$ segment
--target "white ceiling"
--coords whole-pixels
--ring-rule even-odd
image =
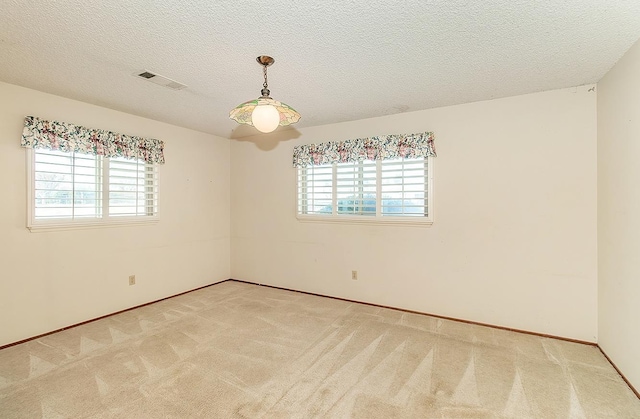
[[[0,80],[229,138],[258,132],[237,129],[237,124],[227,118],[229,110],[240,103],[259,96],[262,82],[261,66],[254,61],[257,55],[272,55],[277,61],[269,70],[269,85],[273,98],[295,107],[303,116],[297,127],[307,127],[597,82],[640,36],[640,0],[367,0],[271,0],[267,1],[155,0],[119,1],[73,0],[0,0]],[[174,91],[131,76],[144,68],[188,85],[187,89]]]

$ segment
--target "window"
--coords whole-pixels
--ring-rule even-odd
[[[305,220],[343,221],[395,223],[404,222],[427,224],[432,223],[432,159],[428,158],[402,158],[372,161],[368,160],[345,163],[333,163],[307,166],[297,168],[297,213],[299,218]]]
[[[336,206],[336,213],[343,215],[365,215],[370,216],[376,214],[376,162],[372,161],[361,161],[363,162],[336,163],[336,181],[335,185],[337,205]]]
[[[332,211],[333,169],[333,165],[327,165],[311,166],[302,168],[298,168],[298,213],[307,215],[312,214],[320,214],[331,215]]]
[[[408,216],[429,217],[429,180],[428,160],[422,159],[409,159],[387,160],[381,162],[381,198],[382,214],[388,216]]]
[[[98,155],[42,149],[27,149],[29,186],[30,197],[28,226],[31,230],[135,223],[156,221],[158,212],[158,173],[156,164],[119,157],[106,158]]]

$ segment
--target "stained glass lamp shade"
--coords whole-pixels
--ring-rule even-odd
[[[279,126],[286,126],[298,122],[301,116],[297,111],[288,105],[273,99],[269,96],[270,92],[267,83],[267,67],[274,63],[274,59],[267,56],[260,56],[256,59],[263,67],[264,81],[262,91],[261,89],[262,96],[256,99],[245,102],[239,105],[230,111],[229,117],[239,123],[253,126],[260,131],[266,133],[271,132]]]

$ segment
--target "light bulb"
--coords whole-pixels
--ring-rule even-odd
[[[270,105],[259,105],[255,107],[252,113],[251,118],[253,124],[256,129],[264,133],[268,133],[274,131],[278,126],[280,122],[280,116],[278,110],[274,107]]]

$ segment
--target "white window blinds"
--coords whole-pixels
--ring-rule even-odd
[[[428,204],[428,159],[403,159],[387,160],[381,161],[381,185],[382,207],[382,215],[387,216],[423,216],[428,215],[429,211]]]
[[[29,166],[30,214],[28,228],[33,229],[69,226],[93,225],[114,223],[118,224],[157,219],[158,209],[158,165],[138,159],[128,159],[121,157],[106,158],[99,155],[60,151],[41,148],[29,150]]]
[[[365,215],[376,216],[376,161],[363,161],[362,162],[344,163],[337,163],[336,172],[336,187],[337,209],[337,214]]]
[[[417,222],[431,222],[431,180],[430,157],[426,158],[401,158],[373,161],[364,161],[307,166],[298,168],[297,189],[298,215],[329,216],[333,218],[388,219],[412,218]]]
[[[152,216],[156,214],[158,194],[157,185],[157,171],[155,165],[139,160],[132,160],[121,158],[109,158],[108,194],[109,198],[108,212],[110,216]]]
[[[297,182],[298,194],[298,214],[332,214],[333,180],[333,167],[330,165],[311,166],[299,169]]]
[[[102,216],[102,178],[101,159],[94,155],[75,153],[67,153],[53,150],[39,149],[35,151],[34,166],[34,219],[44,219],[61,218],[72,219],[85,217],[96,218]]]

